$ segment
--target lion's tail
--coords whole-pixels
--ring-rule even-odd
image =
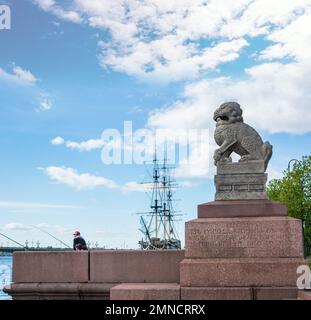
[[[272,148],[273,148],[271,144],[267,141],[262,145],[263,151],[263,157],[265,165],[265,169],[267,168],[269,160],[271,159],[272,153]]]

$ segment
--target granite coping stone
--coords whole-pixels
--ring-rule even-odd
[[[283,203],[277,201],[273,201],[269,200],[260,199],[258,200],[219,200],[205,203],[198,205],[198,218],[214,218],[237,217],[249,217],[272,216],[287,216],[287,206]]]

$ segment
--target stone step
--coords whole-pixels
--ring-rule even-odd
[[[298,299],[303,300],[311,300],[311,290],[299,290],[298,293]]]
[[[273,216],[287,216],[287,208],[285,204],[280,202],[260,199],[262,200],[228,200],[220,201],[222,200],[214,201],[198,205],[198,218],[216,218],[239,217],[250,217]]]
[[[180,285],[176,283],[122,283],[111,288],[110,293],[110,299],[113,300],[180,300]]]
[[[181,287],[181,300],[274,300],[293,299],[297,299],[297,287]]]
[[[13,283],[5,287],[4,291],[13,297],[14,300],[109,300],[110,288],[116,284],[110,283],[65,283]]]
[[[221,259],[214,258],[212,259],[185,259],[181,262],[180,269],[180,284],[184,287],[271,287],[296,286],[297,276],[297,267],[306,264],[304,258],[231,258]]]

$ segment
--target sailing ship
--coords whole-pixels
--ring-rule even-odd
[[[174,223],[178,215],[173,205],[174,200],[173,197],[174,191],[178,186],[172,175],[172,167],[168,166],[166,156],[162,163],[159,162],[155,153],[153,160],[152,175],[151,173],[152,181],[146,182],[150,188],[149,196],[151,201],[150,205],[150,209],[148,212],[140,213],[140,230],[143,236],[139,243],[140,248],[144,250],[151,249],[181,249],[181,243]]]

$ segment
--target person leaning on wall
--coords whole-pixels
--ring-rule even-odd
[[[75,231],[73,235],[74,235],[73,246],[73,250],[78,251],[84,250],[88,250],[88,248],[86,242],[82,236],[81,235],[79,231]]]

